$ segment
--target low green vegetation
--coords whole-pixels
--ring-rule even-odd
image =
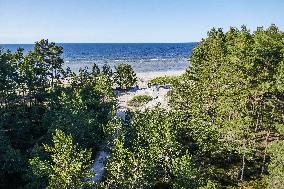
[[[119,65],[115,66],[114,79],[115,82],[119,88],[124,90],[128,89],[137,84],[137,79],[136,74],[130,65],[126,64],[117,64]]]
[[[135,107],[139,107],[144,105],[149,102],[153,99],[151,96],[147,95],[136,95],[138,96],[134,96],[130,101],[128,101],[127,105],[130,106]]]
[[[182,77],[180,76],[160,76],[162,77],[157,77],[153,79],[148,82],[148,86],[159,85],[174,84]]]

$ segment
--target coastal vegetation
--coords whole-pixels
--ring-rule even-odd
[[[112,128],[117,128],[108,134],[115,136],[112,144],[111,156],[106,167],[106,178],[101,184],[101,188],[151,188],[155,187],[160,188],[167,188],[171,185],[175,188],[197,188],[199,180],[195,178],[197,174],[197,170],[192,163],[191,156],[185,151],[181,152],[181,147],[176,139],[174,126],[171,115],[167,114],[164,110],[158,108],[141,113],[137,112],[133,114],[130,122],[126,121],[121,123],[113,123]]]
[[[152,79],[148,82],[148,86],[159,85],[174,84],[179,80],[181,76],[159,76],[161,77],[157,77],[153,79]]]
[[[87,69],[81,69],[77,75],[69,70],[71,69],[63,69],[62,48],[45,40],[35,43],[34,50],[24,54],[22,48],[13,53],[9,51],[1,50],[0,55],[0,133],[1,137],[0,150],[0,161],[1,167],[0,176],[0,188],[18,188],[22,187],[33,188],[43,188],[49,185],[47,181],[47,177],[38,177],[32,174],[32,170],[28,160],[38,157],[41,159],[49,159],[52,157],[45,152],[42,144],[50,144],[52,139],[52,135],[58,128],[67,135],[71,135],[75,144],[78,144],[78,148],[91,149],[94,157],[101,144],[105,137],[104,131],[104,127],[111,118],[111,111],[115,103],[114,91],[112,89],[113,84],[106,75],[102,75],[98,76]],[[63,82],[68,80],[68,84]]]
[[[125,89],[123,90],[129,89],[136,84],[137,84],[137,79],[136,74],[130,65],[126,64],[117,64],[119,65],[115,66],[114,80],[117,85],[118,85],[119,89]]]
[[[147,95],[136,95],[138,96],[134,96],[130,101],[129,100],[127,104],[130,106],[137,107],[141,106],[147,103],[153,99],[151,96]]]
[[[202,40],[194,50],[191,59],[191,68],[187,70],[183,80],[176,85],[171,96],[172,111],[174,112],[179,140],[190,153],[204,176],[209,181],[217,182],[224,187],[236,187],[248,182],[253,185],[260,180],[264,183],[268,182],[268,188],[278,188],[271,182],[283,183],[283,178],[278,177],[283,173],[283,166],[275,164],[275,157],[278,162],[284,161],[279,159],[279,145],[282,141],[283,119],[283,97],[284,35],[275,25],[271,25],[268,29],[260,28],[251,33],[244,25],[241,29],[232,28],[226,33],[219,29],[213,29],[208,33],[208,37]],[[275,166],[274,172],[270,169]]]
[[[39,177],[47,177],[48,184],[48,188],[84,188],[92,186],[92,181],[93,173],[91,167],[92,163],[90,150],[82,150],[78,149],[77,145],[73,145],[72,137],[71,135],[67,136],[60,130],[56,130],[54,135],[52,137],[53,146],[44,145],[44,151],[51,154],[51,162],[47,160],[43,161],[38,158],[40,157],[35,157],[29,161],[33,171],[33,173]]]
[[[63,69],[62,48],[45,40],[36,43],[33,51],[24,54],[22,49],[12,52],[5,50],[0,50],[0,161],[1,165],[0,176],[0,188],[84,188],[113,189],[142,188],[179,189],[186,188],[199,189],[240,188],[265,189],[284,188],[284,158],[283,153],[284,111],[284,34],[274,24],[266,29],[259,27],[253,33],[243,26],[239,29],[231,27],[227,32],[213,28],[203,40],[194,49],[190,58],[190,66],[182,77],[161,77],[150,81],[151,85],[172,84],[173,88],[170,93],[169,110],[157,107],[142,112],[127,110],[124,120],[116,116],[118,106],[114,90],[128,90],[137,83],[136,75],[130,65],[124,64],[117,65],[114,73],[108,64],[100,68],[95,64],[92,69],[82,68],[77,75],[69,69]],[[92,160],[103,147],[111,155],[106,161],[104,177],[97,183],[92,183],[92,177],[95,173],[91,169]],[[135,96],[130,103],[134,106],[151,100],[149,96]]]

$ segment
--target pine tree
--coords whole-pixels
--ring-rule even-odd
[[[48,181],[48,185],[47,188],[55,189],[60,188],[84,188],[88,187],[92,185],[92,181],[93,173],[91,169],[92,160],[91,159],[91,151],[86,149],[82,150],[78,148],[77,144],[73,144],[71,135],[66,135],[60,130],[56,130],[56,132],[53,136],[53,146],[44,145],[45,152],[49,153],[51,157],[51,160],[40,160],[38,156],[30,160],[30,165],[32,166],[33,172],[36,176],[41,177],[47,177]]]
[[[283,112],[282,74],[283,60],[283,34],[273,25],[266,30],[259,28],[253,34],[244,26],[239,30],[232,27],[226,34],[220,29],[213,29],[208,33],[208,37],[202,40],[194,50],[190,60],[191,66],[180,82],[176,86],[171,99],[180,135],[187,133],[180,141],[185,145],[189,145],[191,151],[201,163],[216,170],[217,174],[216,178],[225,182],[237,182],[266,173],[267,153],[267,148],[276,123],[284,123],[282,118]],[[210,177],[215,176],[210,173]]]
[[[131,118],[124,126],[116,122],[108,127],[108,130],[113,132],[112,137],[115,137],[112,148],[112,152],[106,168],[106,178],[101,184],[101,188],[171,188],[197,188],[200,183],[197,170],[188,153],[180,148],[175,138],[174,128],[171,121],[171,116],[157,107],[156,109],[147,111],[142,114],[137,112]]]

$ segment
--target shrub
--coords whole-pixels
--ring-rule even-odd
[[[97,64],[94,63],[92,69],[92,73],[93,77],[97,77],[100,73],[100,70]]]
[[[148,82],[148,86],[157,85],[173,84],[177,82],[179,80],[180,76],[159,76],[161,77],[157,77],[153,79]]]
[[[133,69],[130,65],[126,64],[120,64],[117,66],[115,66],[114,80],[116,84],[117,84],[120,89],[128,89],[130,88],[137,83],[137,78],[135,73]]]
[[[130,106],[137,107],[141,106],[147,103],[153,99],[151,96],[147,95],[137,95],[139,96],[134,96],[129,102],[128,100],[128,105]]]
[[[107,78],[109,79],[113,77],[113,73],[112,70],[108,64],[104,64],[102,68],[102,69],[101,73]]]

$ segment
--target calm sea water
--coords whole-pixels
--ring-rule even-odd
[[[65,43],[57,45],[63,46],[64,50],[63,56],[66,66],[70,67],[73,71],[77,72],[80,67],[91,67],[95,63],[101,67],[104,64],[108,64],[112,67],[120,63],[126,63],[131,64],[136,72],[158,71],[181,70],[187,69],[188,63],[188,59],[191,54],[192,50],[198,43],[127,43],[102,44],[96,43],[92,44],[86,43]],[[20,47],[25,49],[25,52],[32,50],[33,46],[32,44],[23,44],[19,45],[15,44],[9,44],[1,45],[0,43],[0,47],[14,51]]]

